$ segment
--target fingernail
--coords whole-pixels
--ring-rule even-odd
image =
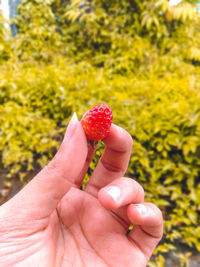
[[[108,186],[102,189],[105,191],[106,191],[107,194],[116,202],[118,202],[120,198],[121,194],[121,192],[119,188],[115,186]]]
[[[76,123],[78,122],[78,119],[75,111],[68,125],[63,141],[64,142],[68,141],[73,135],[75,131],[76,127]]]
[[[146,207],[145,205],[141,204],[135,204],[134,206],[142,217],[145,217],[150,215],[154,215],[154,211],[151,209]]]

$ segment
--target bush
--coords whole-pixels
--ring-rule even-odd
[[[114,116],[114,123],[119,124],[130,132],[134,140],[134,147],[127,175],[135,179],[144,186],[146,193],[146,200],[153,202],[162,209],[165,219],[165,232],[163,240],[155,252],[155,261],[150,266],[164,266],[164,255],[169,251],[176,251],[179,244],[186,244],[188,252],[192,247],[200,252],[200,228],[198,224],[200,217],[200,185],[199,181],[200,167],[200,96],[199,92],[200,86],[198,57],[187,56],[191,47],[199,48],[199,23],[188,15],[184,20],[182,15],[169,18],[170,10],[164,1],[147,1],[121,1],[120,5],[115,1],[110,1],[110,6],[106,6],[106,1],[92,1],[92,9],[89,4],[80,8],[73,0],[70,6],[66,0],[61,6],[60,1],[24,1],[20,7],[17,21],[19,33],[13,40],[4,32],[3,23],[0,23],[0,45],[4,46],[0,54],[0,122],[1,126],[0,139],[1,164],[8,172],[6,184],[12,186],[14,176],[26,183],[26,172],[40,169],[51,159],[60,143],[66,127],[73,112],[77,112],[79,119],[89,107],[105,102],[111,106]],[[102,149],[101,144],[91,165],[85,183],[94,168]],[[187,253],[185,259],[182,255],[181,262],[187,261]]]

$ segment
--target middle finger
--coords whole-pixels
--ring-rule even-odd
[[[91,194],[97,198],[98,190],[110,183],[114,180],[120,177],[123,177],[127,169],[132,149],[133,142],[132,138],[128,132],[122,128],[112,123],[110,133],[104,140],[106,146],[104,151],[91,177],[86,187],[85,191]]]

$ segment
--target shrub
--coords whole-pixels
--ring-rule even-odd
[[[151,262],[150,266],[164,266],[164,255],[169,251],[176,251],[178,244],[186,244],[188,252],[192,247],[200,252],[200,228],[198,224],[200,213],[200,185],[199,181],[200,163],[199,155],[200,149],[200,86],[198,56],[187,55],[190,48],[199,48],[199,24],[194,14],[193,20],[188,14],[183,21],[183,14],[178,17],[174,14],[169,20],[169,8],[165,1],[142,1],[111,1],[109,7],[106,1],[87,1],[87,5],[79,6],[75,0],[70,6],[68,1],[57,1],[53,0],[39,1],[24,1],[19,8],[19,15],[16,21],[20,32],[13,40],[4,30],[3,21],[0,25],[0,60],[0,142],[1,164],[8,172],[6,184],[12,186],[14,176],[26,183],[26,173],[42,168],[53,156],[61,140],[72,113],[76,110],[79,119],[89,107],[104,102],[110,105],[114,114],[114,123],[119,124],[130,132],[134,140],[134,147],[127,175],[135,179],[144,186],[147,200],[153,202],[162,209],[165,219],[165,230],[164,239],[155,251],[155,263]],[[101,143],[84,182],[89,179],[89,175],[94,168],[103,148]],[[180,256],[180,262],[187,262],[188,254]]]

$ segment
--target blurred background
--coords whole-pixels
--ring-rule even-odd
[[[54,155],[61,141],[71,115],[76,111],[80,120],[86,110],[99,103],[107,103],[113,110],[114,122],[129,131],[134,140],[134,148],[126,176],[132,177],[142,184],[146,192],[146,200],[154,203],[159,206],[163,213],[165,221],[164,237],[156,249],[149,266],[163,267],[178,266],[200,267],[200,57],[200,2],[192,0],[184,1],[150,0],[146,1],[132,0],[18,0],[1,0],[0,25],[0,203],[3,203],[19,191]],[[96,164],[104,146],[101,142],[84,182],[86,183]]]

